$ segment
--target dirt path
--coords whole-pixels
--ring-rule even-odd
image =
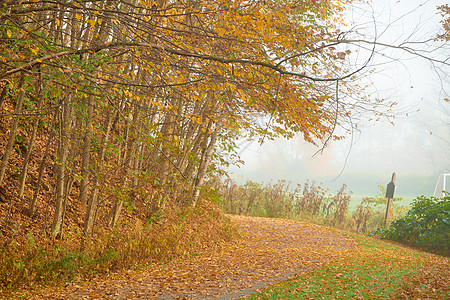
[[[284,220],[279,220],[238,216],[230,216],[232,222],[240,226],[243,237],[225,251],[207,256],[199,256],[189,260],[177,261],[164,265],[156,265],[145,270],[123,272],[102,281],[92,282],[86,285],[73,285],[65,288],[48,290],[32,299],[233,299],[251,294],[294,276],[313,269],[332,260],[353,248],[356,244],[352,241],[330,230],[315,225]]]

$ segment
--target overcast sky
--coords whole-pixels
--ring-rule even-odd
[[[268,181],[272,179],[286,179],[302,184],[306,178],[324,180],[324,185],[335,186],[345,183],[353,190],[360,188],[352,185],[352,175],[373,174],[381,182],[365,183],[371,185],[370,190],[376,190],[378,183],[388,182],[392,173],[396,171],[398,182],[412,175],[432,176],[437,178],[438,174],[446,171],[450,172],[449,158],[450,140],[450,104],[442,100],[449,97],[450,80],[445,74],[450,74],[449,69],[400,51],[378,47],[379,51],[385,53],[385,57],[379,56],[375,57],[372,66],[376,70],[373,74],[366,76],[365,83],[372,83],[373,92],[379,97],[400,103],[396,108],[396,116],[394,120],[383,119],[377,122],[366,120],[358,125],[358,131],[344,141],[334,142],[320,155],[311,157],[318,149],[303,142],[301,136],[291,141],[280,140],[265,143],[261,147],[257,142],[241,144],[241,157],[246,163],[239,169],[231,168],[232,177],[243,181],[249,179],[256,181]],[[348,13],[349,21],[353,21],[361,34],[367,37],[375,36],[372,15],[375,19],[378,43],[398,44],[404,41],[421,41],[437,35],[442,29],[439,23],[441,19],[436,7],[447,3],[447,1],[387,0],[378,0],[370,5],[362,4],[356,6]],[[439,49],[425,55],[440,59],[450,58],[450,49]],[[428,184],[421,193],[432,194]]]

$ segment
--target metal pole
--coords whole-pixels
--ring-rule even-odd
[[[388,228],[389,219],[392,202],[395,188],[395,184],[396,174],[395,171],[392,175],[392,177],[391,181],[388,185],[386,193],[388,200],[385,217],[385,222],[384,227],[387,228]]]
[[[446,187],[446,177],[447,177],[445,173],[443,176],[443,185],[441,193],[442,196],[440,197],[444,197],[446,195],[445,192],[447,192]]]

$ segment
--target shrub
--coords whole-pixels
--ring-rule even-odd
[[[269,183],[264,186],[248,180],[244,185],[239,185],[230,179],[222,183],[217,183],[217,188],[222,196],[222,208],[226,213],[253,216],[275,218],[284,218],[305,221],[339,227],[344,227],[347,217],[350,195],[346,190],[346,185],[343,185],[336,195],[326,194],[330,190],[321,186],[322,183],[318,184],[314,181],[307,181],[302,187],[299,183],[295,187],[291,187],[291,183],[283,180],[273,183]]]
[[[407,212],[406,216],[391,223],[390,227],[382,233],[382,237],[392,240],[406,243],[447,254],[450,252],[450,196],[439,198],[420,196],[415,199],[410,210]]]
[[[0,294],[22,288],[43,284],[58,284],[80,279],[88,279],[117,270],[144,266],[151,263],[168,261],[173,259],[200,253],[207,250],[211,251],[220,250],[223,245],[237,235],[237,230],[223,214],[219,209],[209,202],[200,200],[195,207],[184,207],[166,206],[162,216],[156,220],[152,219],[147,222],[138,218],[129,217],[121,222],[112,230],[98,226],[94,237],[87,237],[75,230],[70,230],[66,234],[64,240],[44,240],[40,241],[29,234],[27,243],[21,244],[14,240],[8,243],[0,244]]]

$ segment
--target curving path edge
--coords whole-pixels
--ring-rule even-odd
[[[101,281],[94,281],[84,285],[73,285],[58,289],[50,289],[36,295],[31,299],[235,299],[252,294],[278,283],[312,270],[331,261],[355,248],[357,244],[352,240],[330,229],[312,224],[279,219],[272,219],[230,215],[231,222],[239,226],[242,237],[233,243],[224,251],[206,256],[200,256],[187,260],[179,260],[163,265],[155,265],[144,270],[136,271],[128,271]]]

